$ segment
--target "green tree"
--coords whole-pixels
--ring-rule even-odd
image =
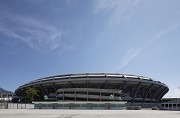
[[[38,90],[33,87],[28,87],[25,91],[26,96],[26,100],[27,102],[31,102],[35,100],[35,96],[36,97],[40,96],[38,94]]]

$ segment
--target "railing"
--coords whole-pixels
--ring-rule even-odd
[[[0,109],[7,109],[7,102],[0,102]]]
[[[34,109],[34,104],[31,104],[27,103],[29,104],[25,103],[12,103],[4,102],[0,102],[0,109]]]
[[[85,102],[61,102],[57,101],[59,102],[33,102],[35,105],[35,109],[108,109],[117,110],[121,110],[125,109],[125,103],[127,102],[89,102],[91,101]]]

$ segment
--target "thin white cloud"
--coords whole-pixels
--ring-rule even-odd
[[[164,29],[159,32],[152,38],[146,43],[145,47],[146,47],[154,42],[159,39],[163,36],[178,28],[180,27],[180,25],[179,24],[175,24],[177,25],[174,25],[170,27]]]
[[[36,19],[23,16],[15,15],[9,16],[11,15],[6,15],[3,20],[5,19],[12,23],[13,23],[14,26],[9,25],[4,21],[5,22],[1,24],[0,31],[2,33],[10,38],[14,39],[12,38],[18,39],[24,42],[30,47],[42,53],[46,53],[62,46],[61,40],[62,41],[63,30],[62,28],[60,29],[52,25],[50,25],[47,23],[40,21]]]
[[[140,0],[96,0],[95,4],[95,8],[94,13],[96,14],[104,12],[111,12],[113,14],[110,20],[110,24],[114,24],[114,22],[117,26],[117,23],[120,23],[122,19],[125,20],[127,20],[131,18],[135,7],[136,6],[140,3]]]
[[[120,67],[117,69],[120,70],[126,66],[128,64],[137,56],[140,54],[141,50],[140,48],[134,48],[130,49],[126,52],[121,61]]]
[[[11,31],[9,31],[9,30],[2,27],[0,27],[0,32],[4,34],[10,38],[16,38],[24,40],[23,39],[23,38],[18,35],[15,33]]]
[[[144,46],[137,49],[135,48],[130,48],[125,54],[122,58],[120,65],[118,69],[118,71],[122,69],[127,65],[142,52],[142,50],[146,48],[150,45],[152,44],[157,40],[158,40],[165,35],[180,27],[180,25],[178,24],[176,25],[174,25],[165,29],[164,29],[159,32],[144,45]]]

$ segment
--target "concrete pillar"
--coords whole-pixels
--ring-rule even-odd
[[[173,103],[171,109],[172,111],[174,108],[173,104],[174,105]]]
[[[89,97],[89,93],[87,89],[87,101],[89,101],[89,98],[88,100]]]
[[[113,93],[113,102],[114,100],[114,91]]]

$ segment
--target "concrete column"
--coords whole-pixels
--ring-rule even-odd
[[[173,111],[174,107],[173,105],[174,105],[173,103],[171,108]]]
[[[166,104],[161,104],[164,105],[163,108],[165,108],[165,105]]]
[[[114,91],[113,93],[113,102],[114,100]]]
[[[89,98],[88,100],[89,97],[89,93],[87,89],[87,101],[89,101]]]

